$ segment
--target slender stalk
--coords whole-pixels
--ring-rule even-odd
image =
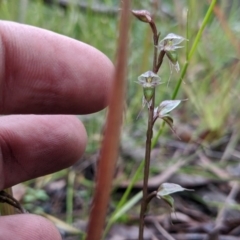
[[[146,200],[147,202],[147,204],[149,204],[151,200],[155,197],[156,197],[157,191],[154,191],[152,192],[148,195]]]
[[[119,141],[123,116],[126,80],[127,63],[128,33],[130,22],[129,12],[130,6],[130,0],[122,1],[120,24],[120,31],[115,71],[114,79],[111,93],[104,139],[103,139],[97,174],[96,185],[89,222],[87,233],[87,240],[97,240],[101,239],[102,234],[105,223],[106,214],[110,196],[111,188],[119,146]]]
[[[148,196],[148,180],[149,178],[150,158],[152,146],[153,124],[154,124],[153,119],[155,100],[155,87],[154,89],[154,94],[153,92],[152,102],[148,112],[148,126],[146,136],[145,158],[144,165],[144,169],[143,190],[143,196],[141,204],[140,216],[139,225],[139,240],[143,240],[144,228],[144,219],[148,203],[149,203]],[[152,68],[154,73],[157,73],[162,63],[165,53],[166,52],[162,51],[160,53],[158,58],[158,49],[156,46],[158,45],[159,35],[157,32],[157,29],[154,22],[151,22],[150,24],[153,34],[154,49],[153,60],[153,66]]]
[[[152,30],[153,34],[154,51],[153,60],[153,69],[152,69],[154,73],[157,73],[158,71],[157,67],[156,69],[157,63],[157,59],[158,51],[157,47],[160,34],[158,34],[156,26],[154,22],[150,22],[150,26]]]
[[[156,67],[155,66],[156,70],[156,74],[157,73],[162,64],[165,53],[165,51],[161,51],[159,55],[158,61]]]
[[[66,209],[67,215],[66,219],[67,223],[72,224],[73,220],[73,208],[74,192],[74,186],[75,176],[75,172],[71,170],[69,170],[68,177],[67,195],[66,200]]]
[[[153,120],[153,116],[155,97],[155,92],[154,92],[152,100],[152,103],[149,110],[148,121],[147,137],[146,141],[145,156],[144,175],[143,186],[143,196],[141,204],[140,218],[139,229],[139,240],[143,240],[144,226],[144,221],[145,213],[147,206],[148,186],[149,171],[150,163],[151,146],[152,132]]]
[[[202,35],[203,31],[205,28],[212,14],[212,12],[217,0],[212,0],[208,10],[204,18],[201,26],[194,41],[193,45],[188,55],[188,60],[187,58],[188,62],[192,57],[197,47]]]

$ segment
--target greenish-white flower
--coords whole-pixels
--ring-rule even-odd
[[[158,75],[151,71],[148,71],[142,74],[138,77],[138,81],[135,81],[143,87],[143,92],[142,105],[142,109],[144,108],[147,103],[148,109],[149,109],[152,103],[152,99],[154,94],[155,88],[158,85],[163,83]],[[139,116],[142,110],[141,110],[139,114],[137,115]]]
[[[160,41],[158,46],[155,47],[158,47],[161,51],[165,51],[166,54],[169,60],[171,69],[174,68],[178,73],[180,70],[180,69],[178,61],[178,56],[176,51],[175,50],[183,47],[184,46],[179,46],[180,43],[187,39],[181,36],[177,35],[173,33],[169,33],[167,36]],[[172,70],[171,71],[172,73]]]
[[[168,51],[174,51],[179,48],[181,48],[184,46],[178,46],[179,44],[185,40],[189,41],[187,39],[181,36],[177,35],[173,33],[169,33],[167,36],[160,41],[158,46],[157,47],[161,50],[163,50],[167,52]]]
[[[164,82],[161,82],[161,78],[156,74],[151,71],[147,71],[138,77],[138,79],[137,83],[139,83],[143,88],[143,98],[142,102],[143,108],[147,103],[148,109],[151,105],[154,92],[154,88],[158,85]]]
[[[139,83],[144,88],[152,87],[153,88],[160,84],[164,83],[162,81],[161,83],[161,78],[156,74],[151,71],[148,71],[142,74],[138,77],[138,81],[135,82]]]

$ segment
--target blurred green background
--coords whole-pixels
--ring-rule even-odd
[[[196,53],[190,64],[180,92],[177,98],[182,99],[188,98],[189,101],[182,106],[184,113],[176,120],[184,124],[194,125],[193,131],[199,132],[204,129],[216,130],[221,132],[227,129],[230,120],[232,126],[237,116],[237,107],[233,104],[238,98],[238,74],[237,70],[239,49],[237,49],[240,33],[238,8],[239,10],[239,1],[219,1],[219,8],[225,15],[224,19],[214,16],[204,32]],[[85,42],[99,49],[104,53],[114,62],[118,32],[118,14],[119,10],[118,1],[109,0],[95,1],[21,0],[17,1],[11,0],[1,0],[1,19],[24,23],[47,29]],[[133,19],[131,29],[129,58],[128,65],[128,86],[126,120],[125,124],[130,131],[136,128],[140,131],[145,131],[144,120],[147,116],[143,113],[143,120],[138,121],[134,120],[141,108],[142,89],[134,82],[140,74],[152,68],[152,40],[150,28],[145,24]],[[189,9],[189,45],[191,46],[209,4],[205,1],[193,1],[181,0],[179,1],[156,1],[159,9],[154,8],[154,1],[132,1],[132,9],[146,9],[156,15],[156,23],[161,34],[161,39],[171,32],[186,37],[186,10]],[[98,121],[103,122],[104,118],[99,115],[83,117],[86,122],[89,133],[94,136],[88,147],[89,151],[98,149],[98,145],[92,143],[97,140],[97,135],[100,131]],[[157,88],[156,103],[171,97],[179,75],[173,71],[169,88],[164,85]],[[163,81],[167,82],[171,74],[168,62],[166,59],[159,73]],[[180,67],[185,63],[186,47],[178,51]]]
[[[232,148],[236,156],[238,152],[240,84],[239,80],[240,72],[239,58],[240,54],[240,46],[239,42],[240,36],[240,2],[236,0],[218,1],[217,7],[203,34],[197,49],[191,61],[177,97],[177,99],[189,99],[180,105],[172,114],[177,134],[181,137],[182,142],[168,128],[164,128],[164,132],[160,139],[156,148],[162,147],[153,162],[151,169],[152,176],[171,166],[176,147],[169,148],[168,142],[175,146],[185,144],[191,139],[198,141],[203,140],[203,144],[210,147],[221,143],[225,146],[215,151],[214,160],[219,160],[223,156],[219,153],[224,152],[230,137],[235,135],[235,141]],[[47,29],[87,43],[99,49],[104,53],[114,62],[118,37],[119,1],[115,0],[68,1],[54,0],[0,0],[0,15],[2,20],[14,21]],[[147,113],[146,108],[138,120],[135,119],[141,109],[142,89],[136,82],[138,76],[151,69],[153,48],[151,31],[148,25],[132,18],[129,46],[128,73],[128,84],[126,100],[126,108],[121,145],[121,155],[119,163],[120,179],[130,179],[142,158],[145,141],[145,135],[147,123]],[[132,9],[145,9],[154,14],[157,27],[161,33],[160,40],[169,33],[174,33],[185,37],[187,30],[187,9],[189,13],[188,26],[189,36],[188,46],[191,47],[209,5],[209,1],[176,0],[142,1],[132,0]],[[90,158],[99,150],[102,128],[104,124],[106,110],[99,113],[79,117],[85,124],[89,137],[89,141],[86,153],[86,159]],[[156,104],[171,98],[179,76],[175,71],[171,74],[168,62],[166,58],[158,74],[166,84],[157,87],[156,96]],[[65,170],[59,173],[27,183],[30,188],[40,189],[45,187],[47,183],[63,178],[69,178],[69,170]],[[206,169],[195,164],[182,167],[178,172],[198,176],[206,176]],[[81,175],[80,179],[81,183],[90,190],[78,189],[74,192],[85,200],[90,200],[92,184]],[[36,205],[30,203],[36,200],[49,201],[45,193],[40,191],[38,197],[26,200],[26,206],[29,210],[36,211]],[[228,164],[232,165],[237,164],[236,158],[229,156],[229,161],[213,162],[218,168],[225,169]],[[186,58],[186,47],[178,50],[180,68],[184,65]],[[161,121],[154,126],[154,132],[158,131],[161,126]],[[219,177],[209,172],[208,176],[215,178]],[[34,196],[34,193],[29,190],[28,196]],[[167,88],[167,83],[170,76],[171,80]],[[181,45],[185,46],[185,42]],[[60,218],[64,218],[62,214]]]

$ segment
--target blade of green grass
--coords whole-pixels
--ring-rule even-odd
[[[75,177],[76,175],[74,171],[70,170],[69,169],[68,180],[67,190],[66,205],[66,213],[67,217],[66,218],[66,222],[70,224],[73,222],[73,206],[74,190],[74,185]]]
[[[129,200],[124,202],[126,203],[122,205],[122,207],[117,211],[114,212],[116,213],[112,215],[108,221],[108,223],[106,227],[104,232],[103,237],[102,239],[106,239],[106,235],[110,229],[111,227],[114,223],[116,221],[122,216],[136,204],[142,198],[143,192],[141,191],[138,193],[133,197]]]

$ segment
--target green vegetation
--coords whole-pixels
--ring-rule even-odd
[[[225,172],[227,166],[233,167],[238,164],[232,154],[227,155],[225,150],[229,147],[234,150],[238,142],[238,137],[233,141],[225,141],[226,137],[237,135],[239,128],[239,117],[240,61],[240,49],[239,45],[240,31],[239,25],[240,17],[238,0],[228,1],[219,1],[218,8],[208,22],[194,54],[190,51],[204,17],[209,6],[206,1],[162,1],[161,11],[156,11],[149,1],[136,1],[132,3],[133,9],[145,9],[155,14],[156,23],[161,32],[161,38],[172,32],[185,37],[189,39],[187,48],[178,50],[180,68],[183,69],[187,58],[191,60],[181,86],[177,95],[177,99],[189,99],[181,104],[174,114],[174,124],[181,141],[167,128],[162,129],[162,123],[157,121],[154,127],[154,137],[161,128],[163,132],[161,140],[153,138],[157,150],[161,144],[159,152],[152,161],[150,169],[150,176],[155,176],[177,165],[180,160],[184,162],[173,171],[179,174],[217,180],[221,180],[221,175],[216,169]],[[2,20],[16,21],[50,30],[90,44],[103,52],[114,62],[116,50],[116,43],[118,35],[118,1],[110,0],[102,0],[100,7],[93,1],[87,1],[86,7],[79,8],[72,3],[66,9],[55,4],[50,5],[44,4],[42,0],[0,0],[0,15]],[[128,78],[128,88],[122,145],[122,160],[119,166],[121,173],[116,179],[114,186],[118,187],[122,181],[131,181],[142,159],[141,150],[144,146],[147,121],[147,111],[143,110],[139,120],[135,120],[141,108],[142,90],[135,82],[140,74],[150,69],[152,65],[152,47],[151,32],[147,24],[141,24],[137,21],[132,21],[130,43]],[[79,196],[88,202],[92,193],[92,182],[85,179],[80,172],[72,180],[71,172],[64,171],[48,176],[47,182],[40,184],[43,189],[49,182],[64,178],[75,182],[69,182],[66,188],[69,194],[67,198],[67,217],[58,216],[70,223],[76,218],[86,219],[89,206],[86,204],[81,214],[76,213],[72,203],[74,194],[71,188],[78,187],[75,191],[75,196]],[[89,141],[86,153],[90,156],[98,151],[101,138],[102,127],[105,119],[105,111],[87,116],[78,116],[85,124],[89,137]],[[171,73],[166,58],[158,74],[167,85],[157,87],[156,104],[175,95],[173,89],[177,88],[179,76],[173,71],[168,88],[167,83]],[[141,193],[132,196],[132,200],[120,202],[117,191],[111,204],[114,209],[117,205],[120,210],[110,217],[110,224],[114,223],[120,216],[122,221],[128,221],[128,211],[139,213],[139,208],[135,209],[133,207],[141,197]],[[201,161],[200,146],[198,151],[193,152],[179,148],[182,143],[186,149],[187,143],[190,138],[196,142],[200,143],[215,154],[211,158],[211,166]],[[25,184],[32,187],[37,186],[40,180],[34,180]],[[140,157],[135,160],[133,151],[140,152]],[[217,206],[222,205],[213,201],[209,205]],[[187,8],[189,12],[187,33]],[[29,210],[34,211],[34,207],[30,204]],[[232,180],[233,176],[229,173],[228,178]],[[215,151],[223,153],[220,157]],[[142,179],[141,172],[138,179]],[[36,213],[40,209],[35,207]],[[239,204],[234,207],[239,209]],[[32,191],[28,190],[28,196]],[[127,149],[127,145],[132,147]],[[228,165],[225,160],[229,161]],[[46,196],[41,192],[42,196]],[[60,213],[56,211],[56,215]],[[120,208],[125,203],[124,207]]]

